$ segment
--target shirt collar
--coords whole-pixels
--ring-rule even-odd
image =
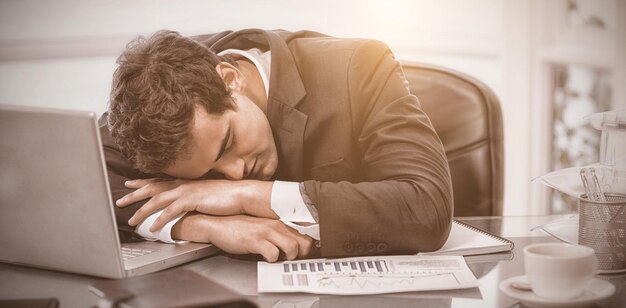
[[[260,75],[264,85],[266,97],[267,99],[269,95],[269,90],[271,67],[271,51],[262,52],[260,49],[256,48],[246,50],[234,49],[227,49],[222,51],[217,54],[221,56],[229,54],[236,54],[244,57],[249,60],[254,64],[258,71]]]

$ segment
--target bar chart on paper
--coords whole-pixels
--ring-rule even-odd
[[[478,286],[478,282],[466,265],[463,257],[449,256],[389,256],[385,257],[364,257],[344,259],[323,259],[296,261],[290,261],[272,264],[259,261],[258,268],[258,292],[305,292],[321,294],[373,294],[416,291],[469,288]]]

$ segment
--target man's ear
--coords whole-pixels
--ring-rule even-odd
[[[233,92],[241,92],[245,87],[245,78],[241,72],[235,67],[229,63],[225,62],[221,62],[216,65],[216,70],[219,75],[222,79],[227,87]]]

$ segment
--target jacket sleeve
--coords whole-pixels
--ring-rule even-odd
[[[453,208],[452,187],[447,160],[440,140],[422,109],[417,98],[409,92],[408,85],[400,66],[387,46],[381,42],[368,40],[355,50],[349,66],[348,80],[354,132],[357,137],[361,162],[362,182],[323,182],[312,180],[304,182],[305,192],[318,209],[319,216],[322,256],[346,256],[372,254],[409,254],[436,250],[444,244],[450,231]]]

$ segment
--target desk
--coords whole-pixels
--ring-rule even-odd
[[[432,292],[422,292],[368,296],[335,296],[296,294],[281,295],[256,293],[256,262],[232,258],[222,255],[207,258],[183,265],[183,267],[199,272],[249,297],[261,307],[294,307],[299,302],[302,306],[297,307],[321,307],[357,307],[361,308],[376,307],[519,307],[516,300],[508,297],[499,291],[498,285],[504,279],[523,274],[523,265],[522,248],[529,243],[556,241],[539,231],[529,231],[533,227],[557,219],[563,216],[521,216],[519,217],[471,217],[459,219],[466,223],[498,235],[511,239],[515,244],[512,260],[469,264],[470,268],[479,279],[480,287],[475,289]],[[87,290],[87,286],[102,279],[0,263],[0,299],[36,298],[55,297],[59,299],[62,307],[89,307],[97,304],[98,298]],[[626,307],[626,275],[599,276],[613,283],[617,289],[616,294],[608,300],[600,303],[599,307]]]

